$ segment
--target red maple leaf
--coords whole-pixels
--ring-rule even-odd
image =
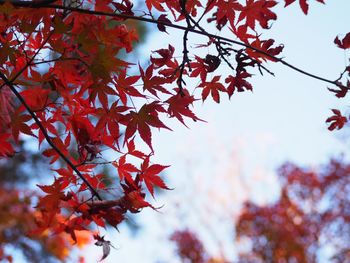
[[[138,112],[131,111],[128,116],[129,122],[126,129],[124,143],[134,135],[137,130],[139,132],[140,136],[143,140],[151,149],[153,152],[152,141],[152,136],[150,127],[161,128],[171,130],[160,120],[158,116],[158,112],[166,112],[164,108],[157,102],[153,102],[149,104],[144,104]]]
[[[169,44],[168,49],[161,49],[151,52],[157,54],[161,57],[153,57],[151,56],[150,60],[154,66],[154,68],[158,68],[163,67],[163,66],[168,64],[172,58],[175,50],[173,46]]]
[[[56,213],[59,209],[60,202],[64,200],[65,198],[64,189],[70,184],[66,181],[61,177],[62,178],[55,178],[55,182],[51,185],[37,185],[40,189],[46,193],[46,195],[41,197],[38,202],[37,207],[46,212],[49,214],[48,220],[46,223],[49,225],[52,218]]]
[[[162,22],[163,22],[171,24],[171,21],[168,19],[166,14],[163,14],[159,16],[157,20],[157,21]],[[163,32],[167,33],[166,28],[166,26],[162,24],[158,23],[157,26],[160,31]]]
[[[112,4],[121,14],[130,15],[134,15],[134,14],[133,10],[132,12],[133,4],[130,0],[125,0],[120,3],[118,3],[112,2]]]
[[[159,174],[166,168],[170,166],[165,166],[157,164],[152,164],[154,165],[149,166],[149,158],[146,158],[141,166],[140,180],[145,182],[145,185],[153,197],[154,195],[154,186],[156,186],[165,189],[169,189],[164,182],[159,176]]]
[[[77,115],[74,115],[69,118],[73,133],[79,145],[85,145],[97,140],[97,135],[95,132],[94,126],[88,118],[75,114]]]
[[[203,88],[202,93],[202,99],[204,102],[209,94],[210,93],[214,101],[218,103],[220,102],[220,96],[219,92],[226,92],[226,90],[222,83],[219,82],[220,78],[220,76],[216,76],[209,82],[203,82],[197,87]]]
[[[127,95],[135,97],[139,97],[144,98],[145,96],[138,91],[133,85],[134,84],[140,79],[140,76],[128,76],[127,78],[126,71],[127,70],[122,70],[118,75],[118,76],[114,78],[115,84],[116,89],[121,101],[124,105],[127,105]]]
[[[93,83],[89,88],[90,93],[90,97],[89,98],[91,102],[95,104],[96,103],[96,99],[97,97],[100,103],[101,103],[103,107],[108,108],[108,95],[116,95],[116,91],[114,89],[107,85],[103,83],[99,84]]]
[[[334,42],[339,48],[346,49],[350,48],[350,32],[348,33],[347,33],[345,37],[341,40],[338,38],[338,35],[335,39]]]
[[[17,110],[16,113],[12,116],[11,125],[13,137],[16,143],[18,143],[19,138],[19,134],[21,133],[35,137],[37,136],[33,134],[32,130],[26,122],[31,121],[32,119],[32,117],[28,114],[20,114]]]
[[[127,124],[122,120],[126,119],[122,113],[130,109],[130,107],[124,106],[118,106],[118,100],[111,105],[109,109],[99,108],[96,110],[96,114],[99,118],[99,119],[96,125],[95,132],[102,134],[107,134],[107,129],[105,128],[108,128],[109,133],[114,139],[118,147],[118,139],[120,136],[120,131],[119,126],[120,124],[125,125]]]
[[[240,40],[246,43],[248,43],[248,40],[251,38],[256,38],[256,36],[249,33],[248,32],[248,27],[245,23],[244,25],[241,25],[236,28],[236,27],[229,28]]]
[[[21,92],[21,95],[25,100],[28,105],[31,109],[31,110],[36,111],[43,110],[47,104],[48,103],[50,102],[48,97],[50,92],[50,90],[43,89],[40,87],[35,87],[37,88],[28,89]]]
[[[128,183],[133,184],[134,182],[134,181],[131,174],[139,172],[139,168],[138,170],[133,164],[129,163],[126,162],[126,156],[124,155],[121,157],[120,157],[118,162],[113,163],[113,164],[117,169],[119,177],[121,181],[125,179]]]
[[[146,156],[146,154],[140,151],[136,150],[135,146],[135,142],[134,141],[135,137],[133,138],[127,142],[128,154],[132,155],[141,159],[144,159]]]
[[[229,21],[231,27],[234,27],[235,17],[235,12],[239,10],[242,10],[242,5],[235,0],[225,1],[227,0],[219,0],[217,4],[217,9],[216,16],[217,24],[222,26],[225,21]]]
[[[151,11],[153,6],[156,10],[163,12],[166,10],[162,7],[161,3],[162,4],[164,1],[162,0],[146,0],[146,5],[149,11]]]
[[[132,191],[126,194],[127,206],[130,211],[134,213],[140,212],[141,209],[146,207],[150,207],[154,209],[155,209],[151,204],[146,201],[145,201],[144,197],[145,195],[139,191],[135,191],[137,190],[133,191]]]
[[[185,123],[183,118],[184,116],[190,118],[195,121],[199,120],[200,121],[204,121],[199,118],[191,111],[189,107],[191,106],[196,99],[191,95],[189,93],[187,89],[183,89],[182,91],[183,95],[180,93],[178,88],[175,89],[176,94],[172,96],[167,100],[164,102],[169,105],[167,111],[170,117],[174,117],[176,118],[183,124],[187,127]]]
[[[283,45],[275,46],[277,47],[272,47],[275,41],[272,39],[265,40],[261,40],[257,37],[251,44],[251,46],[265,52],[266,54],[247,48],[246,53],[252,58],[254,58],[259,61],[265,61],[267,60],[275,61],[277,60],[272,57],[276,56],[281,53],[284,47]]]
[[[345,97],[350,87],[350,81],[347,82],[347,87],[343,86],[340,82],[338,86],[336,87],[340,89],[334,89],[328,88],[329,91],[334,92],[336,97],[341,98]]]
[[[334,114],[334,115],[328,118],[327,117],[326,123],[330,123],[330,126],[327,128],[331,131],[335,130],[333,129],[338,129],[338,130],[342,128],[347,122],[347,118],[343,116],[342,115],[340,111],[336,109],[332,109],[332,111]]]
[[[8,129],[8,127],[7,127],[11,120],[11,116],[12,114],[15,110],[13,100],[14,96],[10,89],[5,86],[0,89],[0,130],[4,129]]]
[[[161,76],[153,76],[153,73],[154,67],[152,63],[146,70],[146,71],[143,70],[139,64],[139,68],[142,80],[144,85],[143,86],[143,91],[147,90],[148,91],[155,96],[158,97],[157,91],[167,94],[171,93],[162,86],[170,81],[168,80],[170,79],[159,77]]]
[[[276,20],[277,18],[276,14],[271,11],[270,9],[275,6],[277,2],[273,0],[246,0],[246,5],[241,8],[241,12],[238,19],[238,22],[243,20],[246,19],[245,24],[249,27],[254,30],[256,21],[261,25],[261,27],[266,29],[270,26],[268,26],[268,22],[271,20]]]
[[[4,134],[0,134],[0,158],[3,157],[10,157],[14,154],[14,150],[12,144],[8,142],[9,137],[10,139],[10,134],[6,134],[6,133]]]
[[[192,71],[190,75],[192,77],[196,77],[200,76],[202,82],[204,82],[206,80],[207,72],[207,64],[205,63],[205,59],[201,58],[197,56],[195,56],[195,61],[194,61],[190,63]]]
[[[309,6],[308,1],[309,0],[299,0],[299,4],[301,8],[305,15],[309,14],[308,13]],[[285,0],[285,7],[286,7],[296,1],[297,0]],[[324,4],[324,0],[316,0],[316,1]]]
[[[237,74],[235,77],[231,75],[229,76],[225,79],[225,83],[229,83],[227,90],[229,97],[230,98],[236,90],[239,92],[243,92],[244,90],[248,90],[252,91],[252,85],[244,79],[252,76],[247,72],[243,71],[241,72],[237,72]]]
[[[190,77],[195,77],[200,76],[202,82],[205,82],[207,75],[207,73],[214,72],[220,65],[221,61],[219,57],[213,55],[207,54],[205,59],[195,56],[196,61],[195,62],[191,62],[191,67],[192,71],[190,75]]]

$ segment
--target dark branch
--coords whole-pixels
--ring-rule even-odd
[[[0,73],[0,77],[11,90],[23,105],[29,113],[35,122],[38,126],[40,130],[43,134],[46,140],[49,144],[59,155],[73,170],[88,187],[93,195],[94,196],[96,196],[99,200],[103,200],[100,196],[87,180],[80,172],[76,167],[58,148],[53,142],[41,122],[36,115],[31,109],[19,92],[16,89],[12,82],[1,72]]]
[[[57,1],[58,0],[41,0],[29,1],[11,0],[13,1],[0,0],[0,4],[4,4],[6,2],[10,2],[13,6],[20,7],[27,7],[36,8],[45,6],[49,4],[51,4]]]
[[[181,30],[186,31],[200,35],[206,36],[211,38],[245,47],[245,48],[250,49],[266,56],[277,62],[279,62],[284,65],[300,73],[315,79],[335,85],[344,88],[348,88],[343,86],[336,81],[327,79],[308,72],[297,67],[285,61],[281,58],[272,55],[264,51],[245,43],[209,33],[179,25],[149,18],[130,15],[123,14],[111,13],[101,11],[97,11],[74,7],[58,5],[54,4],[41,4],[33,6],[26,4],[22,4],[26,2],[17,1],[15,5],[19,7],[40,8],[46,8],[63,10],[67,10],[73,12],[77,12],[86,14],[91,15],[99,15],[103,16],[121,18],[127,20],[127,19],[141,21],[158,25],[163,25],[172,28]],[[0,1],[0,3],[5,1]]]
[[[187,26],[183,36],[183,55],[182,62],[179,68],[180,68],[179,76],[177,82],[177,83],[179,87],[179,92],[181,96],[184,96],[183,88],[182,84],[186,84],[185,83],[183,79],[183,76],[186,65],[188,66],[189,70],[191,70],[190,61],[188,55],[189,51],[188,50],[187,44],[188,38],[189,29],[193,28],[191,24],[189,16],[186,10],[186,0],[180,0],[182,14],[185,16]]]
[[[90,201],[85,204],[89,205],[90,208],[95,210],[106,209],[111,208],[117,206],[121,206],[123,205],[125,201],[123,197],[120,198],[115,200],[108,200]]]

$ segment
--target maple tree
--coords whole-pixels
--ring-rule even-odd
[[[117,227],[126,217],[126,213],[137,213],[146,207],[156,209],[148,199],[147,193],[153,196],[155,187],[169,189],[160,175],[167,166],[151,162],[154,154],[152,142],[154,128],[171,130],[164,121],[172,117],[185,125],[189,121],[202,121],[191,108],[198,99],[193,91],[199,88],[203,102],[211,97],[217,104],[226,93],[230,97],[236,93],[254,89],[249,81],[254,72],[273,74],[267,67],[266,61],[279,63],[308,76],[333,85],[329,90],[339,98],[345,97],[350,86],[350,68],[346,67],[334,81],[307,72],[290,64],[279,57],[284,47],[273,39],[264,39],[260,32],[266,31],[277,18],[274,8],[280,2],[287,7],[295,1],[253,0],[239,1],[211,0],[204,2],[193,0],[166,1],[162,0],[147,0],[136,9],[130,0],[67,1],[41,0],[35,1],[0,1],[0,121],[0,158],[10,158],[16,154],[16,147],[23,136],[35,137],[44,156],[50,160],[53,180],[52,184],[38,186],[43,192],[37,203],[37,232],[68,233],[74,241],[79,231],[90,230],[99,245],[107,251],[111,243],[104,238],[98,229],[107,225]],[[169,28],[183,31],[183,39],[181,47],[169,46],[153,51],[147,64],[120,58],[120,52],[132,53],[138,37],[137,30],[126,22],[130,20],[153,24],[166,35]],[[348,119],[337,109],[332,109],[334,115],[326,119],[330,130],[342,128]],[[343,37],[335,36],[334,43],[341,49],[350,49],[350,32]],[[191,34],[204,37],[193,50],[188,44],[188,39]],[[112,182],[100,171],[102,166],[109,166],[116,175]],[[198,51],[214,46],[216,53],[199,56]],[[307,0],[299,1],[302,11],[307,15],[309,6]],[[192,78],[200,83],[194,88],[186,84]],[[225,67],[231,70],[224,76],[220,69]],[[225,32],[226,37],[218,36],[215,31]],[[178,49],[183,54],[179,57],[175,54]]]

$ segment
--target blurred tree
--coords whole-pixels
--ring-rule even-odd
[[[185,229],[187,230],[183,230],[175,231],[172,235],[170,239],[176,243],[177,250],[175,251],[181,260],[181,262],[188,263],[228,263],[230,262],[222,257],[214,256],[209,256],[208,252],[206,251],[204,246],[201,240],[191,230]]]
[[[236,225],[236,242],[245,244],[244,252],[240,251],[237,262],[248,263],[270,262],[275,263],[330,262],[350,262],[350,165],[341,159],[333,159],[319,170],[302,168],[290,163],[283,165],[278,172],[281,183],[281,193],[279,199],[271,205],[259,206],[249,201],[245,203]],[[209,256],[203,244],[191,230],[175,231],[171,238],[176,243],[178,255],[183,262],[199,263],[204,262],[230,262],[225,259],[215,259]]]
[[[237,238],[248,238],[251,243],[251,251],[240,254],[240,262],[320,262],[327,258],[326,251],[332,251],[328,262],[350,262],[350,189],[349,185],[350,179],[350,165],[342,160],[332,160],[318,172],[311,169],[304,169],[292,164],[286,164],[278,171],[282,184],[281,196],[277,202],[271,205],[260,207],[250,202],[246,203],[236,226]]]
[[[204,262],[207,260],[207,256],[205,252],[204,247],[202,243],[195,234],[190,231],[186,230],[182,230],[184,231],[178,231],[174,232],[170,239],[175,242],[176,242],[177,246],[177,252],[179,256],[182,260],[184,262]]]

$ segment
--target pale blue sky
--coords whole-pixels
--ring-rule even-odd
[[[273,171],[286,160],[305,165],[316,165],[342,152],[346,152],[349,144],[336,137],[341,137],[343,132],[328,132],[325,119],[331,115],[330,109],[338,107],[349,113],[349,104],[338,99],[327,90],[327,84],[300,74],[278,64],[269,63],[269,68],[275,73],[276,77],[256,75],[251,81],[254,85],[254,93],[247,92],[233,95],[230,102],[226,97],[219,105],[209,100],[204,103],[198,101],[195,107],[196,114],[209,123],[194,123],[187,121],[190,130],[172,121],[170,125],[174,132],[163,131],[154,133],[153,138],[156,156],[154,161],[171,165],[166,174],[170,186],[175,189],[158,198],[156,203],[165,205],[160,214],[148,209],[137,215],[144,228],[138,237],[131,239],[128,230],[122,226],[119,233],[110,233],[109,238],[118,249],[112,251],[110,256],[103,262],[147,263],[162,259],[166,262],[178,262],[171,254],[173,246],[166,241],[172,227],[179,227],[199,223],[197,216],[202,214],[201,200],[186,200],[187,195],[190,199],[199,180],[208,186],[217,178],[222,179],[221,172],[237,168],[243,176],[248,178],[250,193],[255,192],[255,200],[262,202],[276,195],[277,184],[274,180]],[[278,19],[264,36],[274,38],[276,42],[285,44],[283,55],[288,62],[320,76],[335,79],[348,63],[349,53],[339,49],[332,43],[336,35],[344,36],[350,29],[350,0],[328,0],[325,6],[311,0],[309,16],[303,15],[297,3],[287,9],[277,8]],[[149,37],[147,46],[141,52],[148,55],[150,50],[167,47],[170,42],[180,53],[182,37],[181,32],[168,29],[169,35],[156,33]],[[178,213],[173,200],[188,201],[189,206],[180,204],[191,219],[180,220],[173,215]],[[224,240],[230,239],[230,226],[224,225],[215,229],[217,238]],[[236,188],[230,191],[237,193],[236,201],[241,202],[247,197],[243,189],[245,184],[238,179]],[[95,262],[101,256],[101,251],[92,247],[87,250],[87,262]],[[197,228],[208,242],[209,249],[217,253],[217,246],[208,239],[208,229]],[[189,35],[190,43],[197,43],[196,35]],[[232,214],[236,215],[239,204],[233,204]],[[233,256],[233,251],[227,251],[227,256]],[[255,177],[261,171],[262,176]]]

